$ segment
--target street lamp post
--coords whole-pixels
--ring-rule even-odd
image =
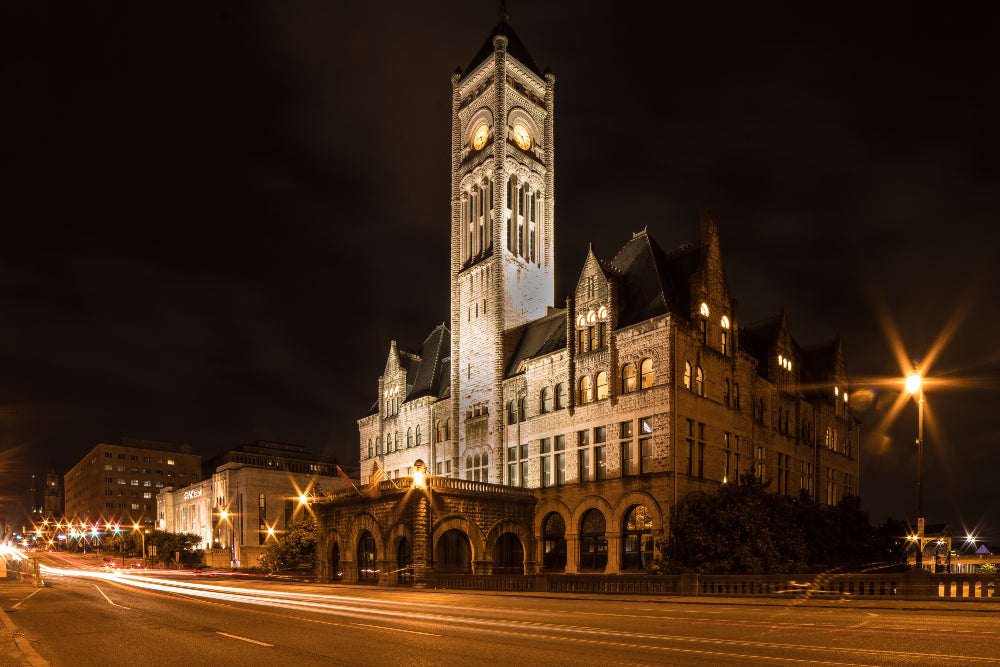
[[[917,570],[922,569],[922,554],[924,545],[925,527],[922,505],[922,463],[923,441],[923,424],[924,402],[922,384],[922,379],[918,373],[914,372],[906,380],[906,387],[909,392],[916,395],[918,406],[918,432],[916,442],[918,449],[917,494],[917,538],[918,548],[915,563]]]

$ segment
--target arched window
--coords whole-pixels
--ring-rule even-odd
[[[481,481],[481,471],[480,454],[475,454],[473,461],[473,477],[474,481]]]
[[[524,550],[520,540],[515,534],[507,532],[501,535],[494,548],[494,574],[524,574]]]
[[[450,438],[450,419],[446,419],[444,423],[443,428],[443,440],[448,441]]]
[[[466,461],[466,480],[473,480],[473,460],[471,456],[467,456]]]
[[[622,394],[626,394],[636,390],[636,372],[634,363],[627,363],[622,368]]]
[[[607,373],[601,370],[596,377],[596,400],[602,400],[608,398],[608,392]]]
[[[608,544],[605,534],[606,524],[604,515],[598,509],[590,509],[584,515],[581,521],[580,536],[580,570],[603,571],[607,564],[607,548]]]
[[[398,450],[400,445],[402,433],[399,431],[395,433],[394,444],[394,451]]]
[[[733,407],[738,410],[740,409],[740,387],[738,383],[734,383],[733,388]]]
[[[685,361],[684,368],[684,374],[683,381],[685,389],[690,390],[692,387],[692,368],[690,362]]]
[[[546,517],[543,526],[543,569],[547,571],[564,571],[567,560],[567,545],[565,537],[565,523],[562,516],[557,512],[553,512]]]
[[[645,358],[640,363],[640,389],[646,389],[652,387],[655,379],[653,368],[653,360],[650,358]]]
[[[584,405],[593,401],[592,390],[592,382],[589,376],[585,375],[579,380],[578,405]]]
[[[699,365],[696,369],[695,382],[695,393],[699,396],[704,396],[704,374],[702,369]]]
[[[377,549],[374,538],[366,529],[359,538],[357,553],[358,567],[358,581],[364,583],[378,583]]]
[[[393,441],[393,437],[391,432],[386,435],[386,448],[385,446],[386,453],[390,453],[392,451]]]
[[[557,383],[555,390],[555,409],[562,409],[567,407],[568,399],[567,387],[565,383]]]
[[[730,379],[726,378],[723,385],[724,389],[724,403],[727,407],[731,405],[731,384]]]
[[[627,514],[623,524],[622,543],[622,571],[642,571],[652,564],[653,550],[652,525],[652,518],[648,509],[642,505],[636,505]]]
[[[367,442],[367,455],[370,459],[373,455],[373,447],[372,440],[370,437]]]
[[[521,422],[525,421],[527,414],[527,404],[528,402],[526,394],[519,401],[519,418]]]
[[[481,481],[485,482],[489,482],[489,475],[488,471],[489,461],[489,454],[485,453],[482,455],[480,463]]]
[[[551,386],[546,386],[541,390],[540,401],[540,413],[545,414],[551,412],[553,409],[553,392]]]
[[[418,424],[415,428],[415,443],[416,447],[421,445],[421,436],[420,425]]]
[[[512,400],[507,404],[508,414],[508,424],[513,424],[517,423],[517,411],[516,402]]]
[[[413,433],[411,427],[407,429],[407,440],[406,444],[407,448],[412,448],[414,443],[413,442]]]

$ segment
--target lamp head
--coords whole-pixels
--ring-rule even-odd
[[[912,394],[915,394],[921,389],[922,379],[918,373],[914,372],[906,378],[905,385],[908,392]]]

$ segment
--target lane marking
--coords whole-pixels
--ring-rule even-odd
[[[418,631],[407,630],[399,628],[394,628],[358,623],[353,623],[352,625],[360,627],[364,627],[377,630],[388,631],[401,632],[405,633],[439,637],[443,635],[438,634]]]
[[[231,638],[255,644],[268,647],[272,647],[274,645],[267,643],[263,642],[244,637],[231,634],[219,631],[217,631],[217,634]]]
[[[95,587],[101,594],[111,605],[125,609],[132,609],[123,605],[118,604],[113,601],[95,584]]]
[[[23,603],[42,590],[42,588],[38,588],[30,594],[24,598],[14,605],[13,605],[12,609],[16,609]]]

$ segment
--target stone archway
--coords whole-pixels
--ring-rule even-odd
[[[461,529],[453,528],[442,533],[435,545],[435,560],[437,572],[453,574],[457,573],[466,574],[472,573],[472,545],[467,535]]]

